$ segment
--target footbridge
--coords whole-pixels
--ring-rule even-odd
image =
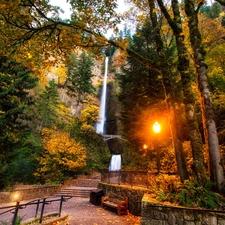
[[[112,135],[102,134],[104,141],[106,141],[117,138],[118,139],[123,140],[127,142],[127,140],[121,137],[123,136],[119,135]]]

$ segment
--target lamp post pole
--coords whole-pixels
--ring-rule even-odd
[[[156,135],[157,135],[155,143],[156,152],[157,156],[156,154],[157,160],[157,172],[159,175],[160,169],[160,157],[159,150],[158,139],[158,135],[160,132],[161,128],[160,124],[156,121],[153,126],[153,129]]]

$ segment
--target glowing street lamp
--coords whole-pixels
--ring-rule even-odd
[[[160,124],[156,121],[153,126],[153,129],[155,133],[160,133],[161,128]]]
[[[159,151],[158,140],[156,140],[156,145],[155,146],[157,153],[157,171],[159,174],[160,170],[160,158]],[[160,124],[156,121],[153,126],[153,129],[156,134],[159,134],[161,129],[161,128]]]

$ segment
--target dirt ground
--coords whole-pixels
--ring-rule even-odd
[[[52,221],[50,224],[55,225],[113,225],[111,224],[118,225],[140,225],[140,217],[137,217],[130,214],[118,216],[117,214],[106,209],[101,208],[101,206],[96,206],[90,203],[89,198],[76,198],[74,197],[63,203],[62,212],[61,217],[63,218],[67,217],[66,219],[52,223]],[[24,222],[30,220],[35,214],[36,206],[28,206],[23,209],[19,209],[18,215],[22,220]],[[48,214],[54,212],[59,212],[59,202],[54,202],[45,206],[44,214]],[[0,225],[5,224],[11,224],[12,219],[13,215],[12,213],[7,213],[0,216]],[[49,224],[46,220],[41,224]],[[0,204],[0,208],[4,206]],[[0,210],[0,214],[1,212],[4,210]]]

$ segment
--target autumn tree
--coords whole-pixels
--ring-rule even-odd
[[[169,65],[165,55],[164,49],[164,45],[160,32],[160,28],[156,12],[155,4],[153,0],[148,0],[150,12],[150,16],[154,31],[154,36],[157,48],[157,52],[160,60],[161,62],[161,71],[163,79],[163,83],[165,92],[165,97],[169,113],[171,130],[171,134],[175,151],[176,160],[179,174],[180,176],[181,181],[184,182],[184,180],[188,179],[189,177],[186,164],[186,160],[184,155],[182,143],[182,139],[180,137],[180,130],[181,128],[179,123],[177,119],[179,117],[178,116],[175,105],[175,97],[172,85],[170,76],[171,72],[169,69]]]
[[[126,42],[120,42],[116,40],[107,40],[102,34],[104,28],[113,27],[118,21],[114,9],[116,5],[114,1],[109,2],[106,0],[99,0],[97,8],[95,2],[89,2],[71,1],[72,8],[74,11],[70,21],[63,21],[59,19],[57,7],[52,7],[45,2],[37,2],[34,0],[14,1],[12,5],[5,0],[1,6],[0,11],[2,22],[1,45],[1,51],[5,54],[10,51],[15,53],[15,49],[17,50],[22,47],[26,49],[36,46],[39,51],[41,46],[45,48],[45,59],[48,59],[50,56],[49,52],[55,55],[65,53],[70,54],[72,50],[71,46],[92,47],[111,44],[123,50],[149,68],[162,71],[161,65],[148,58],[136,53],[127,47]],[[199,85],[199,90],[203,99],[208,101],[208,105],[206,101],[202,106],[203,117],[205,117],[204,124],[206,143],[209,144],[211,163],[211,179],[219,185],[218,189],[221,189],[221,185],[223,181],[223,173],[221,169],[216,128],[211,105],[210,95],[207,86],[207,82],[201,82],[203,77],[203,81],[207,81],[206,74],[206,66],[204,60],[204,51],[202,48],[201,35],[198,29],[198,20],[197,15],[204,1],[198,1],[198,5],[195,5],[195,1],[187,0],[184,2],[187,16],[189,20],[190,34],[191,42],[194,54],[194,58],[197,69]],[[158,46],[158,52],[164,65],[163,68],[166,69],[166,65],[161,50],[163,49],[159,38],[155,40]],[[54,13],[49,18],[47,15],[50,10]],[[224,0],[217,0],[217,1],[224,5]],[[153,10],[150,16],[154,16],[155,11]],[[144,6],[146,2],[139,2]],[[154,26],[157,32],[158,27]],[[108,27],[104,26],[108,23]],[[169,94],[172,92],[166,92]],[[205,84],[205,86],[200,85]]]
[[[67,69],[65,64],[60,63],[56,68],[52,68],[52,70],[53,74],[57,75],[58,79],[58,84],[62,86],[63,86],[63,85],[65,82],[67,78],[67,75],[68,69]]]
[[[55,6],[50,5],[48,1],[25,0],[21,1],[14,1],[10,3],[7,1],[3,0],[1,5],[0,12],[2,23],[1,43],[2,49],[0,50],[4,53],[14,52],[14,54],[17,58],[22,57],[24,61],[28,61],[30,59],[21,55],[25,54],[19,51],[24,50],[27,54],[30,50],[33,61],[36,60],[35,65],[41,65],[45,62],[51,60],[53,55],[56,60],[63,56],[69,56],[77,46],[87,48],[101,52],[99,46],[106,42],[103,33],[107,33],[107,29],[114,28],[119,21],[119,19],[114,9],[117,7],[116,1],[100,0],[94,2],[92,1],[70,1],[72,14],[70,20],[62,20],[59,15],[60,8]]]
[[[89,95],[79,118],[77,116],[75,119],[73,123],[71,124],[70,129],[70,133],[71,137],[74,137],[78,141],[84,146],[85,146],[87,154],[87,166],[88,167],[84,168],[85,172],[91,172],[91,169],[97,169],[95,170],[105,169],[107,168],[109,160],[111,155],[107,146],[103,139],[100,135],[96,133],[95,126],[98,120],[99,110],[99,108],[96,101],[93,97],[94,96]]]
[[[177,68],[180,72],[183,92],[184,96],[184,100],[183,100],[185,107],[186,114],[187,124],[189,131],[188,135],[190,139],[192,149],[193,161],[193,167],[194,173],[197,179],[200,183],[204,183],[207,181],[206,170],[204,164],[203,146],[201,134],[198,126],[198,122],[196,114],[196,102],[195,95],[193,91],[192,86],[194,74],[192,74],[190,68],[189,70],[190,64],[190,60],[188,56],[188,50],[185,41],[184,32],[182,26],[183,26],[182,21],[182,17],[180,11],[180,4],[177,0],[172,1],[173,18],[161,0],[157,0],[160,8],[171,28],[176,39],[176,46],[178,54],[178,64]]]
[[[43,148],[44,150],[42,154],[38,159],[40,166],[38,170],[35,174],[38,179],[42,181],[49,182],[58,181],[58,182],[63,180],[67,177],[73,176],[77,172],[81,170],[82,168],[86,166],[86,150],[84,146],[79,143],[75,141],[75,139],[70,138],[68,133],[63,132],[46,128],[43,128],[41,133],[43,142]]]
[[[185,0],[185,11],[187,15],[188,19],[188,23],[190,35],[190,39],[193,52],[195,65],[196,67],[198,87],[200,95],[200,99],[202,111],[202,118],[203,122],[204,130],[205,141],[209,152],[210,168],[210,175],[211,181],[216,182],[217,190],[221,192],[224,191],[224,174],[221,162],[217,132],[214,113],[211,98],[211,96],[208,84],[207,71],[207,66],[205,62],[205,52],[203,48],[202,37],[199,29],[198,22],[198,17],[199,9],[203,4],[202,0],[197,6],[197,9],[194,1],[190,0]]]
[[[208,67],[207,69],[207,73],[209,85],[210,90],[215,114],[215,120],[217,125],[217,129],[221,152],[223,153],[222,147],[224,144],[224,127],[223,123],[224,119],[224,94],[225,86],[224,88],[225,83],[224,76],[225,68],[224,53],[225,48],[224,35],[225,29],[220,21],[223,21],[223,13],[221,13],[219,17],[215,19],[212,19],[205,16],[205,13],[201,13],[199,19],[199,26],[202,36],[202,42],[204,43],[204,47],[206,51],[205,60]]]

